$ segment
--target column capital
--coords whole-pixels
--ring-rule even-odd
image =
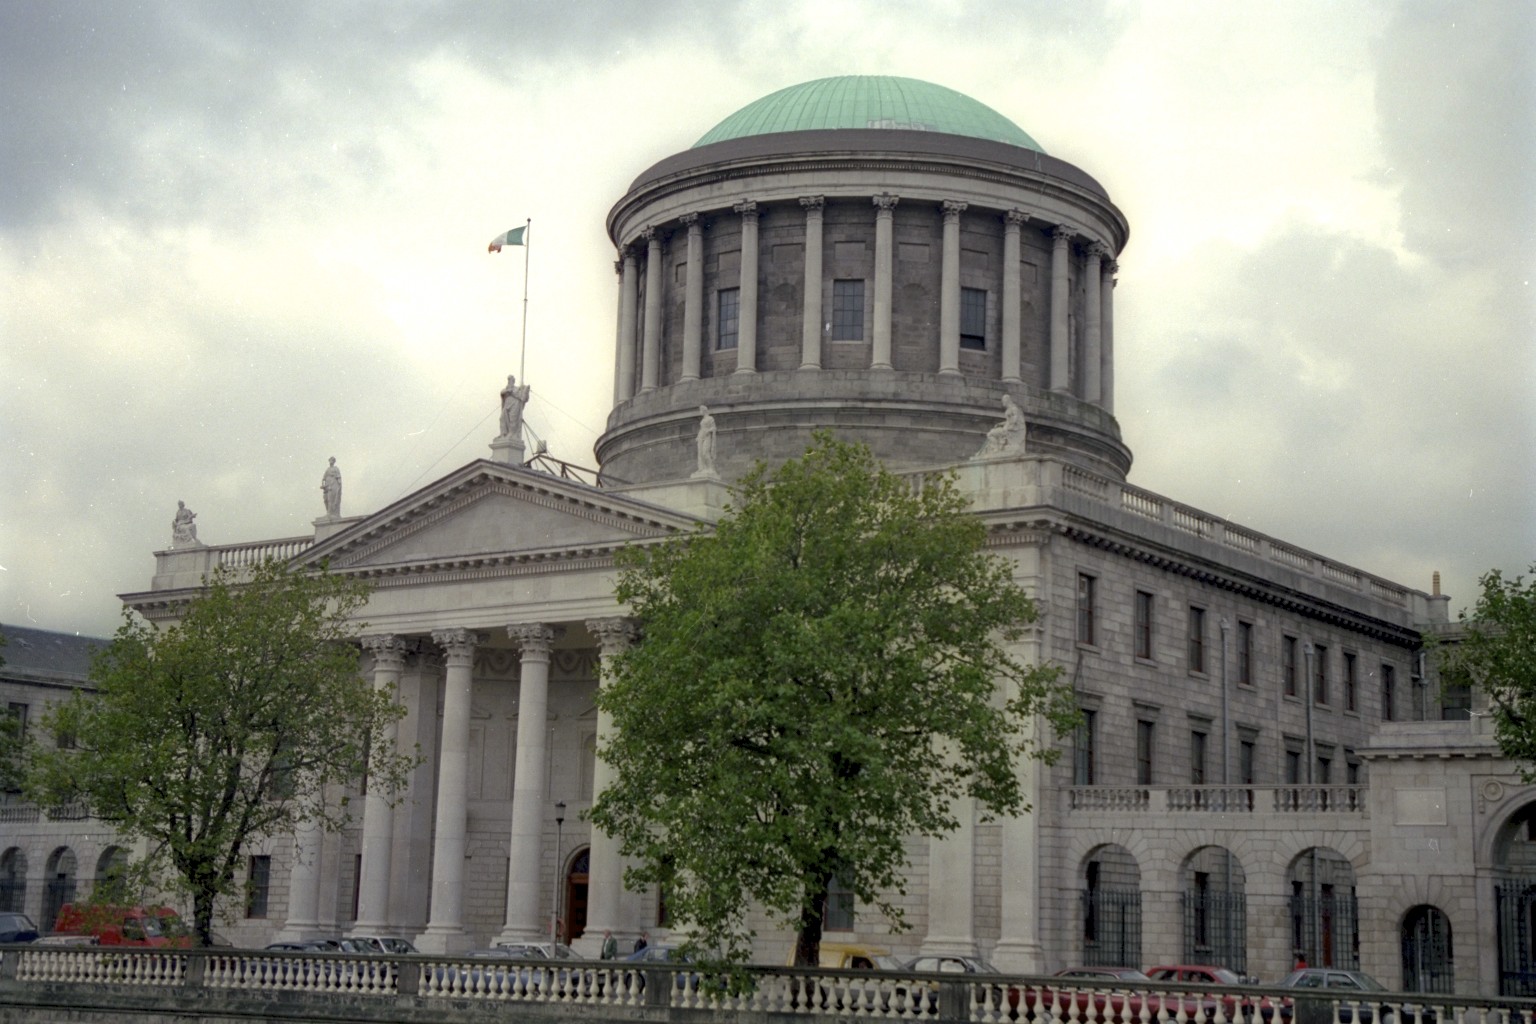
[[[638,632],[636,620],[626,615],[587,620],[585,624],[587,629],[598,641],[601,656],[605,658],[616,655],[629,648],[637,636]]]
[[[1017,208],[1013,208],[1004,213],[1003,218],[1007,225],[1016,226],[1023,226],[1029,219],[1029,214],[1025,211]]]
[[[522,624],[508,624],[507,629],[508,636],[519,645],[525,655],[547,655],[560,632],[553,627],[542,623],[526,623]]]
[[[443,649],[450,659],[472,657],[476,647],[485,642],[485,636],[468,629],[456,628],[432,631],[433,642]]]
[[[361,636],[360,642],[364,649],[368,651],[374,660],[376,670],[381,669],[399,671],[403,669],[405,657],[414,651],[414,643],[391,633]]]
[[[1105,244],[1099,241],[1094,241],[1087,246],[1086,251],[1087,255],[1101,260],[1109,254],[1109,249]]]
[[[680,222],[691,230],[699,225],[700,216],[697,212],[684,213],[679,218]]]
[[[945,218],[956,218],[968,208],[968,204],[962,201],[956,200],[944,200],[941,205]]]
[[[755,219],[758,215],[758,203],[754,200],[747,200],[742,202],[734,204],[732,208],[734,212],[742,216],[744,219],[749,218]]]
[[[800,204],[809,214],[814,212],[818,214],[822,212],[825,206],[825,197],[821,195],[815,195],[813,196],[806,196],[799,199]]]
[[[1072,239],[1075,235],[1075,231],[1070,225],[1062,224],[1058,224],[1052,227],[1051,236],[1053,241],[1059,244],[1064,244]]]
[[[1101,266],[1102,271],[1110,280],[1111,285],[1116,283],[1115,276],[1118,272],[1119,268],[1118,262],[1112,258],[1104,260]]]
[[[637,236],[649,245],[653,244],[660,245],[660,239],[658,231],[655,226],[648,226],[641,229]]]
[[[892,212],[899,202],[900,197],[889,192],[885,192],[872,197],[872,204],[877,207],[882,214]]]

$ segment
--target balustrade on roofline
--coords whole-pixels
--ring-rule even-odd
[[[1184,533],[1270,561],[1403,608],[1409,608],[1409,593],[1407,589],[1345,565],[1329,560],[1148,491],[1095,474],[1071,464],[1062,464],[1061,482],[1064,488],[1151,521],[1160,523]]]
[[[314,536],[306,536],[230,545],[211,546],[215,565],[233,568],[252,568],[268,560],[286,561],[302,553],[314,544]]]
[[[1089,785],[1068,787],[1067,791],[1068,809],[1074,811],[1107,811],[1155,814],[1180,813],[1261,814],[1328,813],[1367,818],[1367,787],[1362,785],[1294,785],[1272,786],[1233,785],[1194,785],[1166,787]]]

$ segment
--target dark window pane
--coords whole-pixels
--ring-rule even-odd
[[[717,347],[723,350],[737,348],[739,333],[739,288],[719,289],[717,296]]]
[[[864,336],[864,280],[833,280],[832,325],[832,340],[862,340]]]
[[[960,348],[972,350],[986,350],[985,328],[986,322],[987,292],[982,289],[962,288],[960,307]]]

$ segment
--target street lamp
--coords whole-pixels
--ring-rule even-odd
[[[563,901],[563,888],[560,869],[563,850],[563,823],[565,815],[566,803],[558,800],[555,804],[555,820],[557,828],[557,836],[555,873],[555,888],[551,926],[551,942],[559,942],[560,938],[558,933]]]

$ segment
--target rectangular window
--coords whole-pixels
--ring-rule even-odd
[[[832,322],[832,340],[864,340],[864,281],[859,278],[833,281]]]
[[[1289,785],[1299,785],[1302,780],[1302,752],[1298,749],[1288,747],[1285,754],[1285,783]]]
[[[828,886],[824,918],[824,929],[831,931],[853,931],[855,916],[854,911],[855,895],[842,878],[835,875]]]
[[[1153,655],[1153,625],[1154,595],[1148,592],[1136,591],[1134,616],[1134,629],[1135,657],[1151,661]]]
[[[1289,636],[1282,636],[1282,666],[1281,670],[1284,696],[1298,696],[1297,638]]]
[[[1358,699],[1356,665],[1356,654],[1349,652],[1343,652],[1343,672],[1344,702],[1345,710],[1352,712],[1357,711]]]
[[[1255,767],[1256,745],[1255,741],[1249,740],[1241,740],[1239,751],[1239,781],[1245,785],[1253,785],[1255,781]]]
[[[1078,578],[1077,619],[1077,643],[1092,645],[1096,643],[1095,624],[1096,578],[1090,574],[1079,573]]]
[[[1075,732],[1074,743],[1074,785],[1094,785],[1095,778],[1096,710],[1081,709],[1082,718]]]
[[[1449,721],[1466,721],[1471,719],[1472,697],[1470,685],[1448,685],[1444,687],[1441,702],[1441,719]]]
[[[1327,667],[1328,663],[1328,648],[1322,645],[1315,645],[1313,667],[1314,676],[1313,685],[1313,699],[1317,705],[1326,705],[1330,702],[1329,683]]]
[[[1197,730],[1191,732],[1191,746],[1190,750],[1191,766],[1191,775],[1190,780],[1192,785],[1205,785],[1206,778],[1207,733]]]
[[[1331,784],[1331,768],[1332,758],[1320,756],[1316,760],[1316,784],[1326,786]]]
[[[1151,785],[1153,777],[1154,723],[1150,721],[1140,720],[1137,722],[1136,745],[1137,771],[1137,785]]]
[[[735,349],[738,345],[739,333],[740,288],[724,288],[717,291],[717,348],[721,350]]]
[[[15,739],[19,741],[25,739],[27,734],[29,711],[29,705],[25,703],[9,702],[6,711],[13,723]]]
[[[1189,610],[1189,625],[1188,648],[1189,671],[1201,673],[1206,672],[1205,641],[1205,609],[1191,606]]]
[[[268,915],[271,863],[270,855],[254,855],[249,857],[246,884],[246,918],[264,918]]]
[[[1396,716],[1395,705],[1395,669],[1392,665],[1383,663],[1380,668],[1381,674],[1381,715],[1383,721],[1394,721]]]
[[[1241,686],[1252,687],[1254,683],[1253,674],[1253,623],[1239,620],[1237,624],[1237,683]]]
[[[985,351],[986,347],[985,327],[986,323],[987,293],[985,289],[962,288],[960,299],[960,348],[967,350]]]

